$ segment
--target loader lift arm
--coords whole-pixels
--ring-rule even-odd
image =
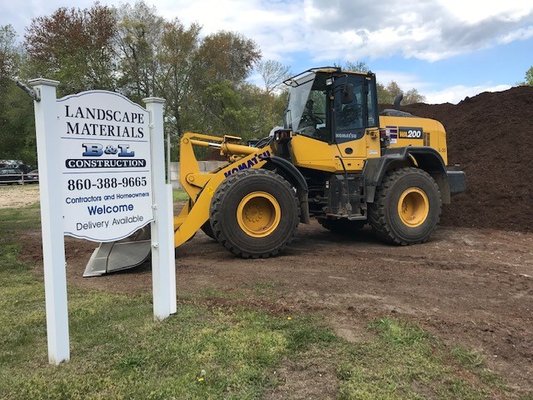
[[[209,218],[209,211],[214,193],[227,176],[248,168],[261,168],[266,164],[271,153],[271,148],[256,148],[238,144],[239,138],[231,136],[218,137],[196,133],[188,132],[182,136],[180,143],[180,182],[190,199],[189,203],[185,205],[179,215],[175,217],[174,222],[175,237],[174,237],[175,247],[178,247],[191,238]],[[220,149],[220,154],[228,157],[232,162],[216,170],[208,172],[201,172],[194,151],[194,146]]]

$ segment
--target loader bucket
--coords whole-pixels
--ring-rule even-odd
[[[148,226],[139,230],[129,237],[119,241],[106,243],[100,243],[99,247],[95,249],[87,265],[83,277],[99,276],[104,274],[134,267],[140,265],[149,258],[151,249],[150,227]]]

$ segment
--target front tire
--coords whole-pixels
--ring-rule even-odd
[[[284,249],[293,239],[299,220],[299,207],[295,192],[291,185],[281,176],[269,170],[256,169],[250,169],[230,176],[221,184],[216,192],[211,205],[211,225],[215,238],[229,250],[233,253],[243,258],[264,258],[274,256]]]
[[[204,233],[205,234],[212,239],[216,240],[216,238],[212,229],[211,225],[210,220],[208,220],[202,225],[201,229]]]
[[[426,172],[417,168],[409,167],[389,172],[376,192],[374,203],[369,204],[368,213],[368,219],[373,229],[379,238],[389,243],[400,245],[406,245],[427,242],[439,222],[441,210],[441,198],[439,188],[434,179]]]

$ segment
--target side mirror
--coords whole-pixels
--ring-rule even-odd
[[[354,88],[353,84],[349,83],[348,83],[344,85],[342,92],[342,104],[349,104],[353,102],[354,96]]]

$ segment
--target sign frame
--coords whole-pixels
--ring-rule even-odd
[[[56,96],[57,81],[40,78],[29,81],[37,95],[34,99],[35,120],[40,181],[40,194],[46,317],[48,353],[49,363],[57,365],[70,359],[65,248],[64,240],[62,190],[57,190],[57,179],[62,170],[62,150],[59,136],[60,128],[59,106]],[[152,163],[151,174],[153,202],[152,206],[154,219],[151,223],[153,310],[154,320],[163,320],[176,311],[176,285],[173,237],[173,218],[172,187],[161,172],[165,170],[163,119],[164,98],[148,98],[144,100],[149,117],[150,150]]]

